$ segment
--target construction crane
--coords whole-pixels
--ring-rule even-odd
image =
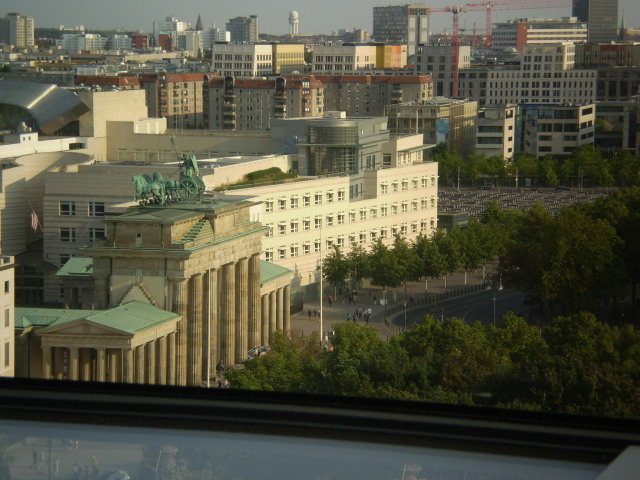
[[[569,7],[573,5],[574,0],[495,0],[481,3],[470,3],[463,6],[453,6],[430,10],[429,14],[434,13],[452,13],[453,17],[452,42],[452,81],[451,94],[455,99],[458,95],[459,46],[459,15],[461,12],[486,11],[486,45],[489,49],[492,44],[491,31],[492,33],[492,10],[518,10]]]

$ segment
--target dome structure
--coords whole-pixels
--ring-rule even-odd
[[[299,18],[299,14],[296,10],[292,10],[289,14],[289,35],[294,36],[298,35]]]

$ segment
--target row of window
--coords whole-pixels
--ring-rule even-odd
[[[331,238],[326,239],[324,247],[328,250],[336,246],[343,248],[347,245],[351,245],[355,243],[365,244],[368,242],[375,242],[379,238],[384,240],[399,235],[406,235],[410,232],[417,235],[419,227],[421,232],[427,231],[428,225],[431,229],[435,228],[435,220],[431,219],[428,223],[426,220],[421,221],[419,226],[418,222],[414,222],[410,225],[404,224],[399,226],[395,225],[389,228],[385,227],[380,229],[380,231],[374,230],[367,232],[351,233],[348,237],[341,235],[335,239]],[[319,253],[322,248],[322,244],[321,240],[317,239],[313,242],[305,242],[300,245],[296,243],[288,246],[281,246],[276,249],[271,248],[265,249],[265,260],[270,262],[277,258],[279,260],[311,254],[313,248],[313,253]]]
[[[59,230],[59,238],[61,242],[76,242],[76,228],[72,227],[61,227]],[[106,239],[105,228],[101,227],[90,227],[89,230],[89,242],[94,243],[98,241]]]
[[[59,215],[64,216],[76,216],[76,201],[59,201]],[[89,201],[88,204],[88,208],[87,212],[88,216],[105,216],[105,204],[102,202],[97,202]]]
[[[436,202],[436,198],[422,198],[420,201],[414,200],[410,202],[406,201],[399,204],[383,205],[379,207],[373,207],[368,210],[366,208],[362,209],[358,212],[353,211],[334,214],[329,214],[324,217],[324,226],[322,216],[316,216],[313,220],[313,228],[331,227],[335,224],[339,225],[356,222],[356,217],[361,221],[366,221],[369,214],[369,219],[377,219],[379,210],[380,217],[385,217],[389,215],[396,215],[399,213],[407,213],[410,207],[412,212],[418,211],[418,206],[420,203],[420,209],[435,208]],[[306,231],[311,230],[312,221],[311,217],[300,220],[296,219],[281,222],[277,225],[276,230],[278,235],[285,235],[288,233],[296,233],[301,230]],[[266,224],[270,228],[268,236],[274,236],[274,228],[273,224]]]
[[[381,183],[381,194],[385,194],[390,193],[398,192],[399,187],[403,191],[407,191],[409,188],[409,179],[405,179],[400,182],[395,181],[390,183],[386,182]],[[436,187],[436,177],[432,176],[429,183],[429,177],[422,177],[420,180],[420,188],[427,188],[430,182],[431,187]],[[411,180],[411,189],[418,189],[419,180],[415,178]]]
[[[334,201],[341,202],[345,200],[345,190],[338,190],[337,193],[331,192],[327,192],[326,194],[318,193],[312,194],[308,193],[302,194],[302,203],[299,196],[293,196],[289,198],[281,198],[276,201],[269,199],[265,200],[265,212],[273,212],[277,205],[277,210],[286,210],[288,205],[290,209],[295,209],[299,207],[301,202],[303,207],[310,207],[313,201],[313,205],[319,205],[323,203],[323,198],[328,203],[333,203]]]

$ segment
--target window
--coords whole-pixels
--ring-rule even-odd
[[[391,215],[397,215],[398,211],[398,207],[397,204],[392,204],[391,209]]]
[[[63,227],[59,229],[60,237],[60,241],[63,242],[75,242],[76,239],[75,234],[75,228],[69,227]]]
[[[431,208],[434,208],[435,206],[435,198],[431,198],[430,200],[430,204]]]
[[[306,243],[304,244],[303,245],[303,255],[309,255],[310,253],[310,244]]]
[[[321,228],[322,226],[322,219],[320,218],[315,218],[314,221],[314,228],[317,229]]]
[[[315,205],[319,205],[322,204],[322,194],[315,194],[314,199],[314,203]]]
[[[278,206],[279,210],[286,210],[286,199],[279,199],[278,202]]]
[[[336,199],[340,202],[345,200],[345,192],[344,190],[340,190],[339,192],[338,190],[338,199]]]
[[[345,220],[345,216],[344,213],[341,213],[337,215],[337,221],[339,225],[344,224]]]
[[[382,228],[380,234],[380,238],[384,240],[385,239],[387,239],[388,235],[388,229],[386,228]]]
[[[421,180],[421,186],[422,188],[426,188],[427,186],[427,177],[422,177]]]
[[[367,240],[367,236],[365,232],[361,232],[359,235],[359,240],[360,244],[365,244]]]
[[[362,221],[366,221],[366,210],[362,209],[364,210],[360,210],[360,220]]]
[[[5,328],[9,327],[10,325],[10,307],[6,307],[5,310],[5,320],[4,324]]]
[[[431,187],[435,187],[436,185],[436,179],[435,177],[431,177]]]
[[[411,225],[411,233],[417,233],[418,227],[417,223],[415,222],[414,221]]]
[[[9,282],[8,280],[4,282],[4,292],[6,293],[10,293],[11,291],[11,287],[10,280]]]
[[[401,184],[402,191],[404,191],[408,190],[408,182],[407,180],[403,180]]]
[[[414,212],[418,210],[418,204],[417,200],[413,200],[412,203],[412,211],[414,211]]]
[[[356,213],[352,211],[353,212],[349,212],[349,222],[352,223],[356,221]]]
[[[392,185],[392,192],[397,192],[398,190],[398,184],[397,182],[393,182]]]
[[[403,213],[407,213],[408,209],[408,202],[402,202],[401,208],[401,212]]]
[[[290,200],[290,207],[293,209],[298,208],[298,197],[292,197]]]
[[[278,249],[278,259],[282,260],[286,258],[286,248],[282,246]]]
[[[333,203],[334,199],[334,194],[331,192],[330,192],[326,194],[327,199],[327,203]]]
[[[90,243],[94,243],[105,239],[105,228],[101,227],[96,227],[98,228],[89,228],[89,239]]]
[[[386,217],[388,212],[388,209],[386,205],[380,208],[381,217]]]
[[[424,198],[422,199],[421,200],[421,209],[426,209],[428,206],[428,199]]]
[[[356,238],[355,234],[350,234],[349,237],[349,244],[352,245],[355,243],[356,243]]]
[[[310,205],[310,194],[309,196],[308,194],[303,196],[303,206],[305,207],[309,207]]]
[[[59,204],[59,215],[64,216],[75,216],[76,214],[75,202],[73,201],[61,201]]]
[[[268,237],[273,237],[273,224],[266,224],[266,227],[268,227],[267,236]]]
[[[406,224],[403,224],[401,227],[401,233],[402,235],[406,235],[408,232],[408,228]]]
[[[273,260],[273,251],[271,250],[266,250],[265,253],[265,260],[268,262],[272,262]]]
[[[315,240],[314,243],[314,252],[317,253],[321,251],[321,244],[320,240]]]
[[[418,181],[417,179],[413,179],[412,182],[412,189],[417,189],[418,187]]]
[[[381,194],[387,194],[388,189],[388,185],[386,184],[381,184]]]
[[[310,219],[306,219],[304,220],[303,221],[303,230],[305,231],[309,231],[310,229]]]
[[[282,223],[278,225],[278,235],[286,235],[286,224],[285,224]]]
[[[293,244],[295,245],[291,245],[290,250],[290,256],[293,257],[297,257],[298,255],[298,251],[299,249],[297,244]]]
[[[333,216],[327,216],[326,219],[326,226],[333,226]]]
[[[273,211],[273,201],[269,200],[268,199],[265,203],[265,210],[267,213]]]
[[[370,218],[372,219],[376,219],[377,217],[377,209],[375,208],[371,208],[370,213]]]
[[[105,207],[104,202],[89,202],[89,210],[88,215],[91,216],[104,216],[105,214]]]
[[[10,361],[11,357],[10,353],[11,353],[10,347],[10,343],[9,342],[5,342],[4,353],[4,359],[5,367],[9,367],[10,365]]]

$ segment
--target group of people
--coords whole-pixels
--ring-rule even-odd
[[[318,319],[319,321],[320,317],[320,311],[316,309],[310,310],[312,309],[308,309],[308,316],[309,320],[311,320],[312,316],[314,320]]]
[[[360,306],[355,309],[354,314],[348,313],[347,316],[347,321],[351,321],[351,320],[355,323],[360,319],[364,318],[366,325],[368,326],[370,319],[371,321],[372,311],[371,307],[364,309]]]

